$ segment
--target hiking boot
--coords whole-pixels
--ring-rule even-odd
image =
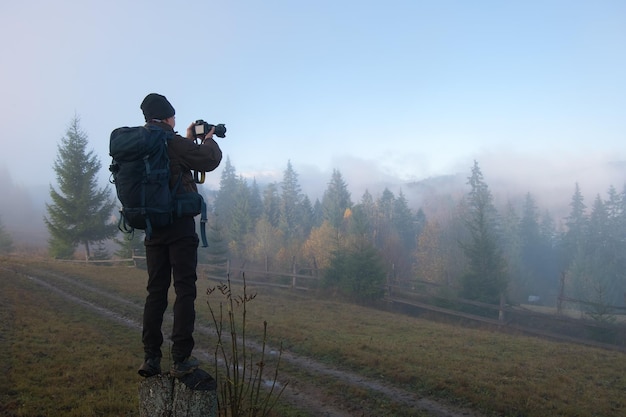
[[[182,377],[188,374],[192,373],[199,367],[200,363],[195,357],[190,356],[182,361],[177,362],[175,361],[172,365],[170,371],[171,376],[178,378]]]
[[[147,358],[139,369],[138,371],[139,375],[146,378],[156,375],[161,374],[160,357],[155,357],[153,358]]]

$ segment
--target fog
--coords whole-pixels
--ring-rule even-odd
[[[548,210],[558,225],[569,212],[569,205],[576,183],[579,185],[588,208],[597,194],[604,198],[610,185],[621,191],[626,179],[626,161],[612,159],[611,154],[525,155],[502,152],[487,152],[475,157],[498,206],[503,206],[509,201],[520,202],[527,193],[532,194],[541,212]],[[374,161],[346,156],[334,160],[334,168],[340,171],[351,193],[352,201],[357,204],[366,190],[376,198],[386,187],[395,194],[402,192],[409,202],[410,207],[414,212],[434,196],[450,194],[458,196],[467,191],[466,182],[473,164],[473,159],[459,161],[455,169],[446,175],[424,178],[400,178]],[[41,248],[47,246],[48,233],[42,218],[47,214],[45,205],[49,200],[50,185],[58,189],[55,179],[43,179],[40,185],[23,185],[14,179],[6,167],[0,167],[0,221],[18,246]],[[322,196],[333,173],[310,164],[293,164],[303,193],[313,202]],[[229,157],[237,173],[251,182],[255,180],[260,187],[272,182],[280,183],[289,159],[285,160],[284,165],[267,172],[246,172],[237,170],[237,155]],[[205,192],[218,189],[221,167],[208,175],[206,184],[202,186]],[[101,160],[103,167],[101,171],[101,185],[109,187],[113,196],[114,188],[108,184],[107,160]]]

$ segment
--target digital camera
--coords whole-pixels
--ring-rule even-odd
[[[200,137],[204,138],[209,131],[214,127],[215,129],[214,133],[217,137],[221,138],[225,138],[226,134],[226,128],[225,124],[218,124],[216,125],[210,124],[201,119],[196,121],[194,127],[194,135],[196,138]]]

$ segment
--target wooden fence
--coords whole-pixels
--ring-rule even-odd
[[[243,283],[244,279],[246,283],[250,284],[307,291],[317,287],[317,282],[320,278],[315,275],[313,270],[310,275],[299,273],[295,264],[292,268],[292,272],[288,273],[284,272],[278,272],[253,268],[246,268],[245,265],[240,267],[232,267],[231,262],[229,261],[222,265],[198,264],[199,274],[206,278],[219,281],[225,281],[228,277],[231,282],[239,283]]]
[[[626,320],[615,323],[592,320],[583,316],[577,318],[564,313],[564,303],[592,306],[592,303],[563,296],[562,290],[557,298],[557,310],[553,312],[543,312],[534,310],[529,306],[517,306],[506,304],[502,296],[498,305],[478,302],[453,296],[439,295],[447,290],[456,294],[456,289],[441,284],[424,281],[413,280],[400,285],[389,283],[385,285],[385,301],[390,309],[414,315],[429,314],[465,322],[493,326],[503,330],[510,330],[560,340],[626,351]],[[230,261],[222,265],[198,264],[198,276],[221,282],[230,281],[236,283],[243,283],[244,277],[247,284],[305,291],[319,288],[319,278],[316,270],[308,270],[309,274],[303,273],[294,264],[291,272],[279,272],[245,266],[233,267]],[[134,256],[130,259],[74,261],[80,263],[131,263],[137,267],[145,267],[145,256]],[[614,315],[626,315],[626,307],[609,306]]]
[[[418,282],[420,286],[419,291],[403,286],[388,285],[386,300],[401,311],[417,315],[428,315],[465,322],[470,322],[493,326],[502,330],[519,332],[542,337],[622,351],[626,352],[626,323],[593,320],[585,317],[576,318],[568,315],[544,312],[533,310],[530,306],[506,304],[501,297],[499,305],[483,303],[456,297],[438,296],[432,288],[441,287],[440,285],[427,282]],[[570,302],[580,302],[580,300],[566,299]],[[620,307],[613,307],[618,311],[626,310]]]

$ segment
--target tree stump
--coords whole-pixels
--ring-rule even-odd
[[[139,385],[139,417],[217,417],[217,405],[216,382],[208,373],[200,369],[196,369],[193,373],[180,378],[174,378],[168,374],[158,375],[144,379]]]

